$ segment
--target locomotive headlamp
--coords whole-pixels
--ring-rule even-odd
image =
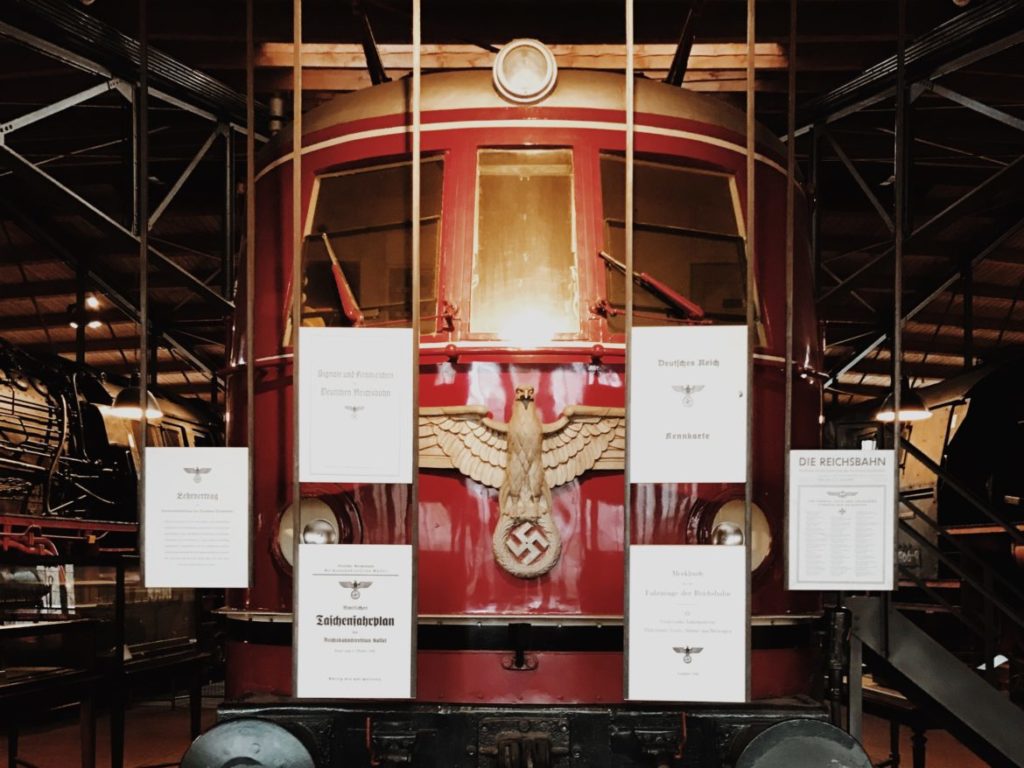
[[[553,55],[549,49],[537,40],[529,39],[516,39],[505,45],[498,54],[493,67],[493,76],[495,87],[505,99],[520,104],[534,103],[546,97],[554,88],[557,77],[557,66]]]
[[[340,530],[334,511],[325,501],[315,498],[303,498],[300,507],[300,520],[302,543],[313,544],[336,544],[340,539]],[[290,567],[292,563],[294,531],[294,504],[290,504],[281,515],[278,526],[277,543],[281,557]]]
[[[710,544],[738,545],[743,543],[743,538],[745,511],[745,501],[741,499],[732,499],[721,505],[715,513],[710,525]],[[772,545],[772,536],[766,515],[759,505],[751,503],[751,570],[757,570],[769,555]]]

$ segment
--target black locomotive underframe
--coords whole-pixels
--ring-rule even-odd
[[[752,737],[770,725],[793,718],[827,720],[827,710],[815,700],[804,697],[736,705],[710,705],[673,709],[661,707],[496,707],[433,705],[348,706],[330,703],[227,703],[220,708],[219,719],[253,718],[271,721],[287,728],[307,747],[318,768],[364,768],[393,765],[435,766],[449,768],[629,768],[637,766],[671,766],[675,768],[717,768],[728,765]]]

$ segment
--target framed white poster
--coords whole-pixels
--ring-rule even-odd
[[[790,452],[790,474],[788,554],[788,589],[796,590],[892,590],[893,584],[895,539],[894,474],[894,452],[889,450],[795,450]]]
[[[299,411],[300,421],[300,481],[308,482],[410,483],[412,462],[412,407],[413,337],[411,329],[353,328],[304,328],[300,329]]]
[[[146,588],[248,588],[249,554],[249,514],[248,449],[243,447],[147,447],[145,455],[145,498],[143,534],[143,577]]]
[[[746,326],[634,327],[630,340],[629,403],[629,472],[632,483],[745,482],[746,476],[747,422],[747,373],[748,347]]]
[[[686,545],[633,545],[629,556],[628,677],[627,699],[643,701],[704,702],[745,702],[748,690],[746,563],[744,546]]]
[[[297,603],[295,613],[297,624],[295,653],[296,695],[303,698],[385,699],[404,699],[413,696],[412,671],[412,583],[413,553],[410,545],[320,545],[304,544],[299,547]]]

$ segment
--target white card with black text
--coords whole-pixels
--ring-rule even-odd
[[[249,544],[248,449],[243,447],[147,447],[145,453],[145,500],[143,534],[143,566],[145,587],[210,588],[248,588]]]
[[[296,696],[304,698],[383,699],[403,699],[412,697],[412,547],[407,545],[320,545],[302,544],[299,549],[296,664]]]
[[[689,545],[632,545],[629,551],[628,680],[627,699],[642,701],[706,702],[744,702],[747,697],[747,588],[745,547],[739,546]]]
[[[789,534],[788,547],[788,589],[795,590],[893,590],[895,541],[894,474],[894,453],[890,450],[793,450],[790,454]]]
[[[412,479],[412,331],[408,329],[360,328],[304,328],[300,329],[299,361],[300,481],[307,482],[409,483]]]
[[[747,411],[747,326],[634,327],[630,340],[629,401],[629,470],[631,483],[744,482],[746,478]]]

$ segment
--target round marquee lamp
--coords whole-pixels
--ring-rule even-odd
[[[538,102],[548,96],[554,88],[557,80],[557,66],[554,56],[546,46],[534,39],[516,39],[505,45],[498,53],[493,68],[493,78],[495,87],[501,96],[507,100],[519,104],[530,104]]]
[[[735,546],[743,543],[743,530],[746,513],[746,503],[741,499],[730,499],[716,510],[708,526],[711,530],[708,543],[729,546]],[[768,518],[761,506],[755,503],[751,505],[751,570],[758,570],[771,553],[772,544],[771,527],[768,523]]]
[[[336,515],[329,504],[321,499],[308,497],[300,501],[301,519],[301,544],[337,544],[342,538]],[[282,514],[278,524],[277,546],[281,556],[288,567],[292,567],[293,544],[294,504],[289,504]]]
[[[138,421],[142,419],[142,404],[143,396],[142,389],[135,383],[118,392],[114,399],[109,412],[116,417]],[[162,419],[164,415],[152,392],[145,390],[146,416],[147,421],[156,421]]]

